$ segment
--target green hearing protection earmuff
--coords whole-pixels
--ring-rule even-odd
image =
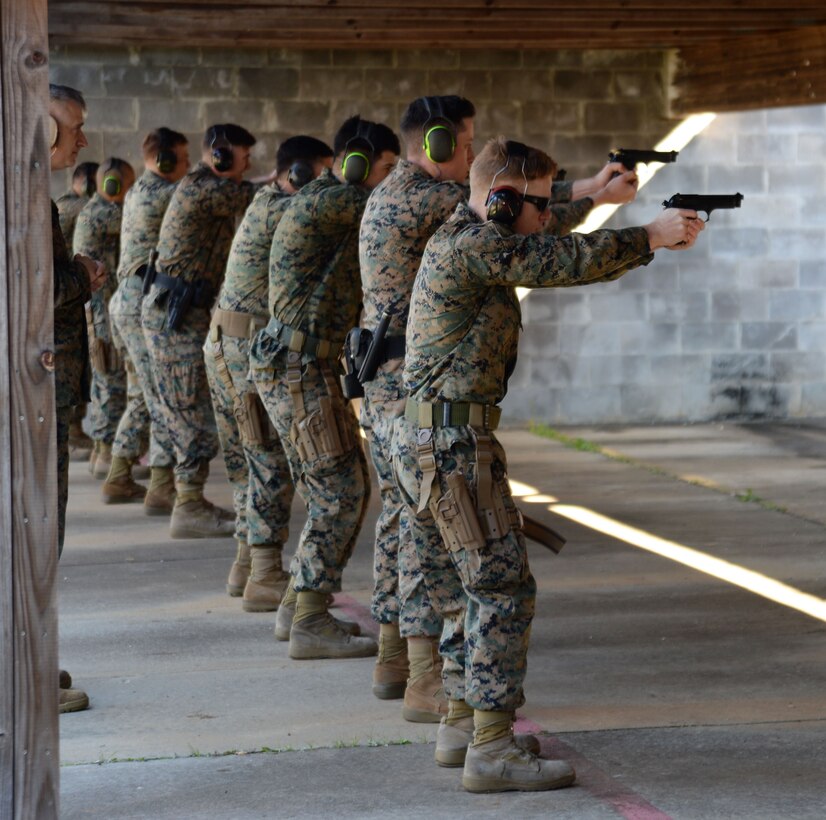
[[[362,134],[363,121],[359,121],[356,135],[346,143],[342,163],[342,175],[347,183],[364,183],[369,176],[373,159],[376,154],[372,143],[367,136]]]
[[[422,132],[423,142],[423,149],[428,159],[435,163],[442,163],[447,162],[453,157],[457,143],[456,138],[456,129],[453,123],[442,115],[441,103],[438,97],[432,98],[437,109],[435,114],[430,103],[431,98],[425,97],[424,101],[429,117],[423,126]]]

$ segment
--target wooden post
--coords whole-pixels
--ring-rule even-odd
[[[0,102],[2,106],[2,130],[0,142],[0,396],[0,680],[0,818],[57,818],[58,810],[57,622],[55,603],[57,551],[56,435],[55,430],[53,360],[53,276],[49,195],[49,157],[47,133],[48,75],[47,0],[3,0],[0,6]]]

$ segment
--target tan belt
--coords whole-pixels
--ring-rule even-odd
[[[497,406],[472,402],[420,402],[408,397],[405,409],[405,416],[407,420],[417,424],[419,428],[433,428],[470,425],[475,428],[491,431],[497,429],[501,414],[501,408]]]
[[[213,312],[210,324],[210,330],[219,327],[222,336],[245,339],[251,339],[256,333],[267,325],[270,317],[245,312],[224,310],[216,307]]]
[[[321,360],[336,357],[340,347],[327,340],[318,339],[286,325],[273,317],[267,323],[267,330],[270,335],[288,348],[289,352],[296,352],[302,354],[306,354]]]

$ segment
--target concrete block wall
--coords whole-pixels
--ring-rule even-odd
[[[688,421],[722,418],[793,418],[823,415],[826,404],[826,322],[822,321],[826,290],[826,106],[722,115],[642,192],[637,203],[619,212],[608,227],[648,222],[670,193],[742,192],[746,198],[740,211],[716,212],[699,246],[685,253],[660,252],[653,263],[613,284],[532,293],[524,304],[524,338],[506,404],[508,419],[570,423]],[[254,171],[269,170],[279,140],[302,131],[329,140],[343,118],[357,112],[396,125],[408,100],[422,93],[461,93],[477,104],[477,147],[488,136],[501,132],[546,148],[574,178],[595,172],[613,146],[651,147],[674,126],[666,107],[667,55],[661,52],[338,51],[78,48],[56,48],[51,55],[51,79],[80,88],[89,100],[88,128],[90,143],[81,160],[121,155],[140,168],[139,145],[146,130],[165,124],[189,134],[195,157],[204,127],[215,121],[238,121],[258,136]],[[68,172],[52,179],[55,196],[68,188]]]
[[[91,143],[80,159],[95,160],[116,154],[140,167],[140,140],[147,131],[163,124],[188,134],[195,157],[204,129],[213,122],[233,121],[245,126],[260,139],[253,153],[255,173],[271,169],[277,144],[287,136],[304,132],[329,141],[345,117],[355,113],[386,122],[395,128],[408,101],[422,94],[460,93],[477,105],[477,146],[487,137],[501,133],[545,147],[569,172],[570,178],[597,170],[610,148],[620,144],[651,146],[672,126],[666,112],[667,54],[655,51],[629,52],[412,51],[262,50],[135,48],[97,48],[57,47],[51,53],[50,80],[80,88],[88,100],[87,134]],[[69,174],[55,174],[54,193],[65,191]]]
[[[631,272],[617,282],[572,289],[533,291],[523,303],[525,332],[506,404],[509,419],[535,419],[559,423],[648,422],[817,417],[826,412],[826,105],[721,115],[641,192],[636,203],[619,211],[605,227],[645,224],[659,212],[662,201],[673,193],[742,193],[745,198],[739,210],[715,211],[697,246],[685,252],[659,251],[650,266]]]

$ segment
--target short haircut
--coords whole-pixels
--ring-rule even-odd
[[[410,103],[402,116],[400,125],[402,133],[405,137],[422,131],[425,124],[434,117],[442,117],[450,121],[458,130],[462,125],[462,120],[473,118],[476,113],[475,107],[471,101],[458,95],[447,95],[443,96],[420,97]]]
[[[516,183],[554,176],[557,170],[557,165],[553,159],[541,150],[500,136],[489,140],[481,151],[475,158],[470,169],[471,190],[489,189],[495,176],[498,183]]]
[[[143,142],[142,147],[143,156],[146,158],[155,157],[160,150],[167,150],[172,149],[179,145],[185,145],[189,143],[187,137],[183,134],[165,127],[160,127],[148,133]]]
[[[49,84],[49,91],[50,101],[65,102],[73,102],[79,105],[84,112],[86,111],[86,103],[82,94],[77,90],[67,86],[56,84]]]
[[[251,133],[241,126],[230,123],[211,125],[205,132],[203,143],[203,148],[209,148],[215,143],[219,141],[224,140],[232,146],[251,147],[255,145],[257,140]]]
[[[358,136],[367,139],[373,147],[376,156],[380,156],[383,152],[388,151],[396,155],[401,154],[401,147],[398,137],[388,126],[363,119],[357,114],[345,121],[335,135],[333,147],[335,156],[340,156],[350,140]]]
[[[279,146],[276,156],[276,170],[278,175],[289,169],[295,162],[302,161],[310,163],[324,158],[333,157],[333,150],[324,142],[311,136],[299,135],[284,140]]]
[[[74,170],[72,177],[73,181],[81,179],[88,185],[94,183],[99,164],[94,162],[85,162],[78,165]]]

